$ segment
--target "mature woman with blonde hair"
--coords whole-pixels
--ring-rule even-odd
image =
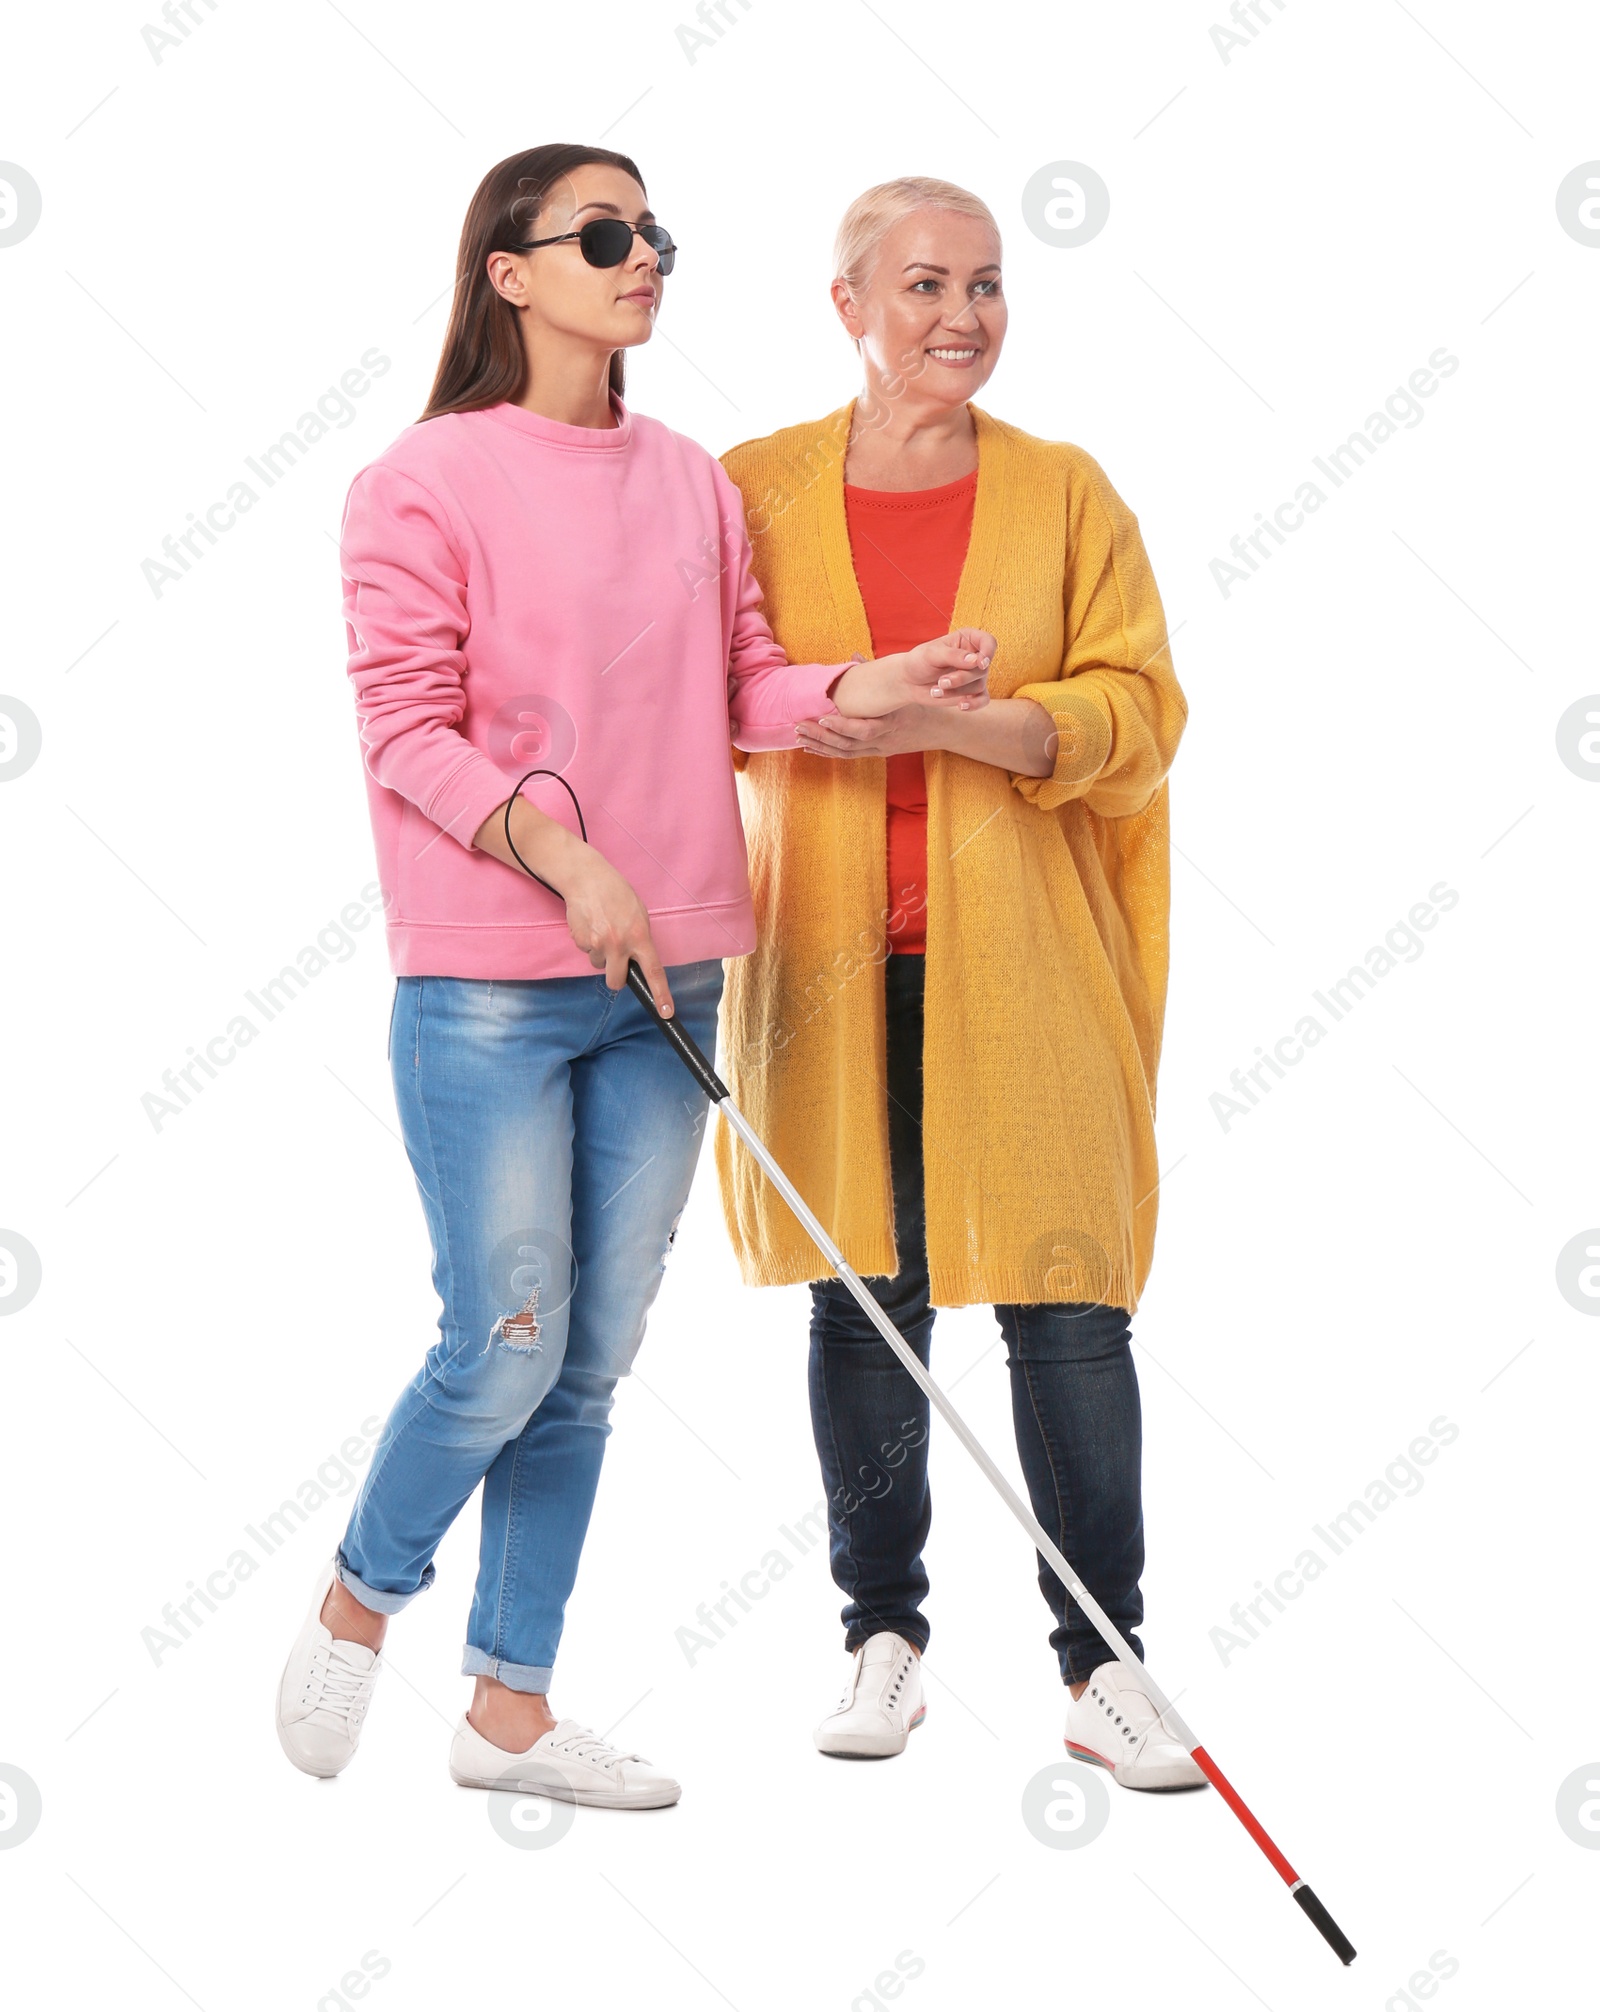
[[[868,190],[849,207],[838,233],[832,299],[864,367],[861,394],[830,416],[739,445],[722,458],[741,493],[772,632],[798,662],[880,655],[942,628],[979,627],[998,638],[986,708],[801,723],[798,749],[737,756],[758,928],[757,951],[729,967],[719,1014],[731,1092],[924,1362],[936,1306],[992,1303],[1006,1344],[1018,1451],[1034,1510],[1135,1649],[1143,1616],[1140,1404],[1129,1327],[1152,1261],[1158,1179],[1152,1116],[1167,981],[1168,774],[1188,713],[1168,652],[1166,621],[1135,517],[1088,453],[1003,423],[970,402],[996,369],[1006,329],[999,230],[983,202],[948,182],[909,177]],[[812,1282],[810,1398],[851,1669],[842,1700],[814,1735],[825,1754],[897,1754],[923,1716],[919,1659],[929,1640],[922,1555],[930,1524],[927,1403],[726,1127],[715,1147],[728,1225],[747,1283]],[[1200,1785],[1204,1777],[1041,1560],[1073,1751],[1136,1789]]]

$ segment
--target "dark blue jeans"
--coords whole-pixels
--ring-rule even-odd
[[[1006,1349],[1017,1447],[1033,1512],[1141,1659],[1143,1536],[1141,1496],[1141,1411],[1127,1312],[1092,1302],[995,1306]],[[847,1601],[841,1613],[850,1652],[877,1631],[890,1630],[925,1649],[931,1629],[921,1610],[929,1582],[921,1559],[932,1519],[927,1464],[930,1406],[841,1281],[813,1283],[809,1383],[814,1433],[828,1496],[831,1570]],[[929,1363],[933,1320],[926,1259],[921,1126],[924,957],[897,953],[885,963],[889,1137],[899,1274],[864,1281],[924,1365]],[[1066,1684],[1085,1679],[1112,1654],[1040,1557],[1039,1584],[1056,1623],[1050,1635]],[[991,1541],[999,1548],[1012,1542],[1006,1520],[997,1518]]]

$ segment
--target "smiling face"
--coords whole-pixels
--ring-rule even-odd
[[[521,253],[495,252],[487,262],[491,280],[502,295],[527,312],[529,338],[584,343],[606,353],[648,341],[664,290],[656,253],[636,234],[627,256],[619,267],[601,268],[589,265],[575,239]],[[549,190],[537,218],[522,222],[523,240],[558,238],[599,217],[619,217],[634,225],[656,221],[640,185],[622,169],[592,162],[573,169]]]
[[[832,294],[843,325],[861,345],[866,371],[915,409],[950,408],[972,398],[994,370],[1004,338],[1008,311],[1000,291],[1000,248],[994,232],[983,220],[942,208],[924,207],[897,221],[884,236],[865,281],[854,288],[835,280]]]

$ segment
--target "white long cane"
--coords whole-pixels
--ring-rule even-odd
[[[1299,1876],[1079,1578],[1072,1566],[1004,1476],[951,1402],[864,1285],[742,1113],[698,1047],[675,1018],[664,1018],[658,1011],[640,964],[630,961],[628,986],[664,1033],[696,1081],[748,1149],[902,1365],[940,1413],[1114,1655],[1136,1674],[1169,1729],[1181,1742],[1289,1888],[1297,1903],[1346,1966],[1357,1952],[1309,1886]]]

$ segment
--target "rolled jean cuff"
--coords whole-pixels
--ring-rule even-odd
[[[461,1674],[490,1676],[508,1688],[521,1692],[542,1695],[548,1694],[553,1672],[551,1666],[527,1666],[514,1664],[488,1654],[468,1644],[464,1649]]]
[[[335,1554],[334,1566],[337,1578],[360,1604],[375,1612],[392,1615],[402,1611],[417,1595],[431,1587],[435,1577],[435,1565],[431,1562],[424,1568],[419,1586],[409,1593],[387,1592],[370,1587],[346,1565],[342,1551]]]

